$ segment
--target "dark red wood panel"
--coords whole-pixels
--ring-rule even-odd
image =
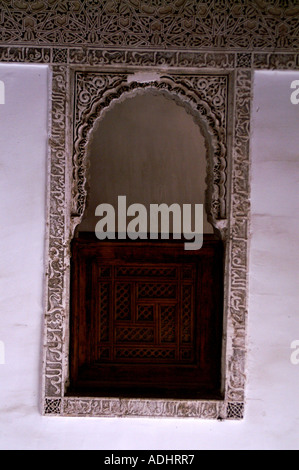
[[[223,280],[223,256],[222,243],[210,237],[205,239],[203,247],[197,251],[185,251],[183,242],[171,241],[137,242],[127,241],[104,242],[88,238],[80,237],[73,240],[72,253],[71,309],[70,384],[69,394],[85,394],[117,396],[145,396],[211,398],[220,396]]]

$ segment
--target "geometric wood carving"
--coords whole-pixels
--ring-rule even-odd
[[[108,394],[116,396],[174,398],[221,398],[221,373],[223,298],[223,269],[222,242],[210,236],[205,238],[204,246],[196,252],[185,251],[183,242],[131,242],[103,242],[87,236],[73,239],[72,264],[72,302],[70,350],[71,372],[68,395],[87,394]]]

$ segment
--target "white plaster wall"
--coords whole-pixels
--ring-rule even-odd
[[[7,449],[206,449],[299,449],[299,404],[298,391],[299,367],[290,363],[290,342],[299,338],[298,317],[299,291],[298,287],[299,245],[298,239],[299,121],[299,106],[292,105],[289,99],[291,81],[299,78],[299,73],[256,72],[252,125],[252,235],[250,255],[250,286],[248,330],[247,393],[246,417],[242,422],[225,421],[131,419],[72,418],[42,417],[39,412],[41,335],[43,308],[43,264],[44,248],[48,72],[46,67],[0,64],[0,78],[6,85],[6,105],[0,105],[1,222],[0,340],[5,344],[5,363],[0,365],[0,449]]]

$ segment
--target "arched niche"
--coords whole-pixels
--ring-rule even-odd
[[[74,146],[70,230],[72,237],[76,229],[86,215],[89,187],[90,148],[97,128],[110,110],[118,104],[141,94],[159,95],[169,99],[175,104],[184,109],[197,126],[204,140],[206,151],[205,210],[208,222],[221,237],[225,240],[227,224],[227,155],[225,128],[225,104],[226,82],[222,77],[202,77],[198,80],[193,78],[185,78],[180,81],[169,76],[162,77],[156,82],[136,82],[123,76],[88,74],[88,81],[86,81],[84,71],[78,82],[77,108],[74,132]],[[199,87],[196,94],[191,87]],[[210,229],[206,223],[206,228]]]
[[[72,245],[71,298],[70,375],[69,395],[91,393],[101,396],[136,398],[168,398],[217,399],[223,396],[221,369],[223,309],[223,245],[219,237],[215,237],[216,226],[209,223],[216,208],[212,204],[215,186],[212,152],[215,148],[208,139],[207,125],[189,104],[173,93],[149,86],[122,93],[118,99],[105,100],[105,109],[96,100],[91,108],[87,107],[86,119],[80,131],[81,145],[86,140],[79,170],[81,193],[81,212]],[[182,209],[180,225],[185,225],[184,205],[194,206],[199,203],[208,210],[204,217],[203,230],[206,235],[199,249],[195,238],[195,248],[188,248],[181,242],[185,232],[173,236],[163,233],[157,243],[147,236],[135,243],[114,233],[117,216],[119,195],[127,198],[126,206],[140,204],[147,209],[147,226],[142,225],[142,236],[153,230],[150,222],[151,204],[171,206],[175,204]],[[96,210],[99,204],[109,204],[112,209],[112,242],[98,241],[94,235],[98,214]],[[85,180],[82,186],[82,169]],[[164,238],[172,238],[167,244]]]
[[[77,232],[94,232],[96,223],[98,219],[95,215],[95,210],[98,204],[107,203],[117,208],[117,196],[126,196],[127,205],[138,203],[145,205],[149,215],[150,204],[179,204],[181,208],[185,204],[200,204],[204,205],[203,232],[207,234],[213,233],[213,226],[208,222],[206,210],[208,205],[210,190],[207,186],[208,162],[206,141],[200,127],[191,114],[168,94],[153,90],[147,90],[127,96],[121,100],[116,100],[96,122],[90,136],[87,152],[87,202],[83,218],[77,228]]]
[[[68,89],[70,101],[65,109],[64,104],[66,77],[61,69],[55,70],[54,80],[51,144],[51,183],[49,197],[49,261],[48,266],[46,332],[47,343],[45,348],[44,405],[45,413],[50,414],[108,416],[156,416],[231,417],[243,415],[244,387],[244,337],[246,313],[246,227],[248,211],[248,187],[247,183],[248,143],[247,129],[250,94],[250,74],[241,70],[236,74],[188,70],[161,72],[160,68],[153,81],[141,81],[127,69],[104,67],[100,70],[79,67],[71,73],[71,85]],[[72,260],[70,245],[75,229],[84,217],[88,188],[88,165],[89,147],[94,129],[114,105],[130,96],[149,90],[165,94],[173,99],[190,113],[204,136],[207,149],[207,187],[210,191],[206,198],[208,220],[218,229],[225,243],[224,330],[223,382],[225,393],[224,397],[212,401],[205,399],[194,400],[186,399],[174,400],[152,399],[148,400],[101,396],[68,395],[67,390],[69,379],[69,320],[72,315],[69,304],[69,264]],[[236,121],[232,120],[232,89],[235,89],[235,105]],[[66,133],[67,123],[71,126]]]

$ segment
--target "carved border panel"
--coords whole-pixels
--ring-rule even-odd
[[[67,190],[66,181],[67,163],[66,159],[67,149],[67,121],[66,110],[67,70],[62,66],[57,66],[52,69],[52,99],[51,122],[50,153],[48,170],[49,174],[48,187],[48,231],[47,235],[48,241],[48,264],[46,272],[47,289],[46,296],[44,361],[44,369],[43,384],[45,395],[51,397],[61,397],[64,392],[63,388],[64,380],[65,333],[67,325],[67,307],[66,292],[67,288],[66,267],[67,260],[66,241],[67,237],[66,228],[66,221],[68,214],[66,207],[66,196]],[[53,402],[47,398],[45,403],[46,409],[57,412],[59,400]]]
[[[85,156],[90,132],[100,113],[109,108],[111,102],[130,92],[144,91],[147,87],[172,94],[189,106],[189,111],[202,118],[200,112],[202,101],[210,120],[205,129],[217,149],[217,142],[226,143],[227,128],[228,108],[227,85],[228,75],[216,74],[189,73],[187,68],[184,73],[164,74],[159,83],[141,84],[127,81],[127,74],[115,72],[76,71],[73,87],[76,92],[76,104],[73,118],[74,128],[74,146],[73,159],[68,134],[70,125],[65,95],[69,91],[68,68],[64,66],[53,66],[52,120],[49,216],[49,261],[47,273],[48,284],[45,335],[46,339],[44,362],[44,396],[43,409],[45,414],[97,416],[172,416],[212,418],[242,418],[243,412],[245,377],[244,365],[245,353],[246,292],[247,274],[247,226],[249,211],[248,203],[249,185],[248,178],[249,130],[251,81],[251,72],[241,69],[236,72],[233,85],[235,93],[234,113],[235,117],[232,150],[229,154],[231,179],[225,178],[224,190],[228,197],[231,191],[227,184],[231,183],[232,191],[231,203],[226,206],[227,215],[230,223],[222,233],[227,242],[226,293],[227,330],[225,334],[227,338],[224,369],[225,373],[225,397],[224,401],[170,400],[141,400],[98,398],[84,399],[63,396],[68,370],[68,293],[69,271],[69,238],[84,209],[86,168]],[[225,101],[216,100],[216,104],[196,90],[200,82],[205,91],[210,78],[216,95],[225,93]],[[218,171],[210,171],[218,186]],[[212,164],[219,168],[217,152]],[[224,222],[219,212],[215,212],[215,218]],[[219,127],[215,132],[215,121]]]

